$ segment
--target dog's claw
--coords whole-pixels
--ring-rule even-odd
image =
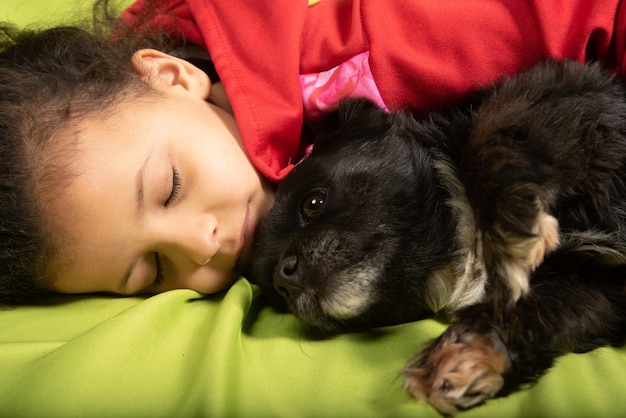
[[[510,366],[507,351],[495,331],[483,334],[477,334],[455,326],[453,326],[429,347],[419,354],[418,359],[402,371],[406,377],[406,387],[413,396],[427,401],[442,414],[451,416],[462,410],[468,409],[494,397],[503,386],[503,374]],[[465,334],[460,336],[458,330]]]

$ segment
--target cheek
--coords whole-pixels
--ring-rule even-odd
[[[232,148],[223,150],[222,154],[214,154],[214,157],[209,161],[210,167],[206,165],[201,169],[207,180],[219,186],[217,189],[219,193],[225,193],[234,194],[238,191],[248,190],[252,184],[258,183],[258,175],[252,164],[241,150]]]

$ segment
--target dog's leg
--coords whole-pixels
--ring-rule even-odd
[[[549,213],[549,208],[558,197],[557,192],[547,186],[554,173],[550,166],[538,161],[536,156],[529,155],[528,146],[521,147],[515,140],[501,137],[496,141],[482,141],[478,139],[468,146],[465,154],[466,186],[469,199],[476,216],[491,293],[496,301],[513,303],[529,292],[529,274],[541,263],[546,255],[557,248],[559,243],[559,224],[556,218]]]
[[[619,343],[626,335],[626,294],[624,290],[626,267],[588,266],[570,266],[571,255],[564,255],[558,263],[552,263],[550,258],[537,271],[533,277],[533,288],[528,296],[503,313],[494,316],[494,305],[486,303],[472,306],[458,312],[458,320],[445,333],[416,355],[403,372],[408,390],[415,396],[426,400],[443,414],[453,415],[460,410],[468,409],[493,397],[506,395],[523,384],[533,382],[552,365],[556,357],[569,352],[581,352],[612,343]]]
[[[478,211],[482,214],[482,225],[481,236],[483,247],[483,256],[493,295],[495,300],[514,302],[529,292],[529,275],[544,259],[546,255],[557,248],[559,243],[559,223],[546,209],[547,203],[540,186],[533,184],[506,184],[499,191],[499,195],[490,204],[496,205],[495,213],[487,215],[484,209]]]
[[[478,226],[483,235],[483,249],[487,273],[495,300],[514,302],[529,291],[528,276],[547,255],[559,246],[559,225],[564,228],[613,230],[623,224],[623,214],[608,214],[607,206],[623,199],[626,138],[624,91],[621,83],[608,76],[597,66],[584,66],[571,62],[547,62],[517,76],[504,81],[489,91],[472,113],[471,133],[462,153],[462,166],[468,198],[476,215]],[[584,212],[574,213],[568,209],[574,199]],[[570,225],[564,225],[563,211],[570,215]]]

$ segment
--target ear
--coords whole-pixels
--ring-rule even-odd
[[[337,111],[340,124],[344,124],[351,123],[355,121],[375,119],[382,117],[384,118],[388,113],[373,102],[367,99],[359,98],[354,99],[346,99],[339,103]]]
[[[150,84],[157,89],[179,86],[191,93],[206,100],[209,96],[211,92],[211,82],[206,73],[187,61],[153,49],[141,49],[134,53],[132,59],[132,63],[136,71]]]

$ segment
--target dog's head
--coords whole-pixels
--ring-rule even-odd
[[[448,262],[454,249],[454,223],[447,201],[447,193],[441,186],[433,167],[434,157],[429,145],[442,142],[441,133],[433,124],[420,124],[408,114],[387,113],[364,101],[352,101],[341,104],[339,110],[314,127],[314,147],[312,153],[294,168],[279,185],[274,206],[258,230],[249,278],[260,286],[265,296],[279,306],[287,307],[305,322],[325,331],[333,331],[405,322],[421,318],[431,313],[427,303],[430,276]]]

